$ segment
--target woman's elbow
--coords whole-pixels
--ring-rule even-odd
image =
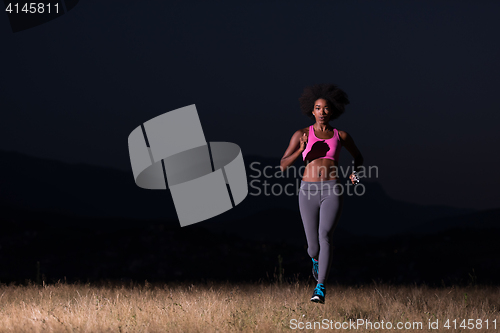
[[[282,172],[287,171],[285,170],[289,167],[288,166],[283,160],[283,158],[280,162],[280,169]]]
[[[364,159],[361,153],[360,153],[355,157],[355,161],[357,161],[359,165],[363,164],[364,160]]]

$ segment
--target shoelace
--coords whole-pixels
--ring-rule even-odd
[[[325,288],[320,286],[316,286],[315,291],[314,289],[314,294],[319,295],[323,297],[325,296],[324,289],[325,291]]]
[[[313,264],[313,266],[316,272],[318,272],[318,264],[319,262],[313,259],[312,258]]]

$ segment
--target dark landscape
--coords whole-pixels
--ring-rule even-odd
[[[249,196],[233,210],[207,221],[181,228],[175,218],[175,211],[168,191],[152,191],[140,189],[134,184],[132,175],[122,171],[83,165],[75,165],[35,158],[12,152],[0,152],[2,171],[0,179],[1,189],[0,283],[10,283],[72,281],[180,281],[191,280],[250,281],[311,279],[309,258],[295,196]],[[461,284],[500,284],[496,270],[500,263],[499,228],[500,210],[477,211],[441,206],[421,206],[390,199],[377,182],[366,180],[366,195],[346,199],[342,220],[334,235],[334,256],[329,282],[350,285],[368,284],[374,281],[398,284],[426,284],[435,286]],[[275,161],[252,156],[244,158],[247,163],[257,160],[270,164]],[[291,182],[286,179],[268,179],[272,182]]]

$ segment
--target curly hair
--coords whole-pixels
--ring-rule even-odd
[[[321,98],[326,100],[328,105],[333,111],[329,120],[337,119],[345,110],[345,105],[349,104],[350,102],[346,93],[334,84],[317,84],[310,87],[306,87],[299,100],[302,113],[312,119],[315,119],[312,113],[315,101]]]

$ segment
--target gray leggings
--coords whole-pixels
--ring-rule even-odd
[[[319,266],[318,283],[324,283],[328,277],[333,253],[332,240],[333,232],[337,225],[341,214],[343,202],[343,198],[340,180],[331,180],[316,182],[306,182],[302,181],[298,197],[300,212],[304,227],[308,246],[308,255],[319,260]]]

